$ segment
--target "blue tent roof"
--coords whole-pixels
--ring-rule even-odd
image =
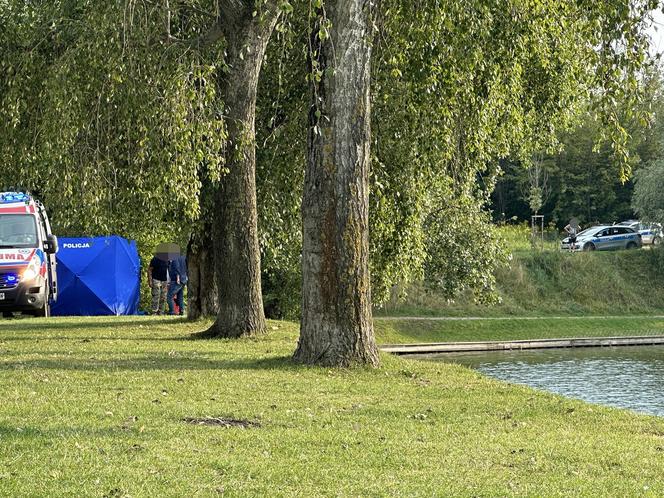
[[[135,242],[126,240],[116,236],[90,238],[59,238],[60,249],[57,255],[57,272],[59,293],[57,302],[53,303],[51,310],[53,315],[128,315],[137,313],[140,294],[140,262]]]

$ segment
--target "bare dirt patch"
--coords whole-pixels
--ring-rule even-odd
[[[234,427],[245,428],[254,428],[261,427],[261,424],[257,422],[248,420],[217,417],[205,417],[201,418],[193,417],[186,417],[181,421],[194,425],[199,425],[219,427],[230,428]]]

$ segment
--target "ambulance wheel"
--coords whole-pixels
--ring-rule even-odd
[[[657,237],[654,238],[652,244],[654,245],[658,245],[660,244],[662,240],[661,238],[657,236]]]

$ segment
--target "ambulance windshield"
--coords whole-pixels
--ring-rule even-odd
[[[37,247],[38,240],[36,223],[34,215],[24,214],[0,214],[0,248],[30,248]]]

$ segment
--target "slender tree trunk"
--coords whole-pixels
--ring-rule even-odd
[[[314,86],[308,141],[308,159],[302,207],[303,225],[303,302],[300,339],[294,356],[297,361],[332,366],[348,366],[355,363],[377,365],[379,361],[372,324],[369,269],[368,218],[368,184],[370,125],[370,3],[363,0],[335,0],[324,3],[332,26],[330,37],[320,41],[316,27],[313,37],[313,69],[323,70],[321,83]]]
[[[221,180],[221,187],[216,194],[215,202],[214,225],[218,311],[216,320],[204,336],[235,337],[260,333],[266,329],[261,290],[260,256],[258,243],[255,168],[255,114],[257,87],[260,70],[269,38],[278,18],[276,2],[261,3],[261,12],[253,17],[254,2],[243,2],[241,8],[226,17],[222,25],[226,43],[228,72],[222,75],[219,84],[226,108],[229,140],[226,156],[226,165],[229,171]]]
[[[187,286],[187,317],[192,320],[207,316],[216,316],[218,309],[218,294],[216,285],[214,259],[213,239],[210,231],[211,227],[206,227],[199,233],[193,234],[187,248],[187,259],[189,280]]]

